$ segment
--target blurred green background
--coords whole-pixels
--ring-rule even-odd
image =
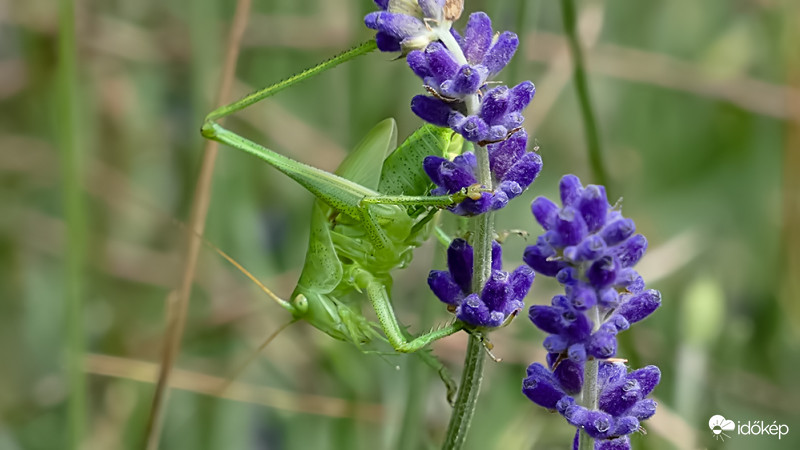
[[[82,430],[82,449],[141,449],[163,343],[168,300],[180,281],[185,234],[175,221],[187,221],[204,145],[198,132],[203,116],[213,108],[234,1],[215,0],[76,1],[76,65],[78,85],[70,89],[73,111],[60,107],[59,7],[53,0],[0,1],[0,385],[0,449],[69,449],[70,430]],[[621,336],[620,354],[634,367],[657,363],[663,371],[657,416],[645,423],[647,436],[634,436],[634,448],[800,448],[800,351],[800,199],[800,5],[790,0],[675,0],[659,2],[586,0],[577,2],[595,109],[611,178],[610,199],[624,197],[624,212],[649,239],[650,249],[638,267],[650,286],[663,292],[663,307],[654,315]],[[216,253],[203,247],[161,441],[163,449],[313,449],[438,448],[450,413],[438,377],[412,357],[367,355],[304,324],[293,325],[276,338],[221,397],[218,388],[289,316]],[[396,118],[403,138],[421,123],[407,108],[421,84],[401,62],[375,52],[256,105],[228,121],[229,127],[293,158],[331,171],[368,128],[387,116]],[[498,29],[518,32],[521,49],[501,80],[511,85],[530,78],[538,87],[524,125],[537,142],[546,167],[531,189],[498,215],[498,228],[540,232],[527,207],[536,195],[554,196],[560,176],[572,172],[591,182],[558,1],[467,0],[467,11],[486,10]],[[282,296],[290,295],[304,258],[312,196],[274,170],[239,152],[221,147],[214,176],[206,236]],[[256,0],[250,14],[234,87],[235,97],[279,80],[371,37],[361,18],[375,7],[367,0]],[[542,334],[523,317],[492,336],[502,363],[489,363],[468,449],[563,449],[574,433],[561,417],[533,405],[519,391],[526,364],[543,360]],[[421,282],[432,267],[443,268],[443,248],[432,241],[417,251],[411,268],[396,273],[393,297],[399,315],[414,333],[446,320],[449,316]],[[734,436],[722,443],[714,440],[706,424],[714,413],[733,420],[788,424],[791,433],[783,438]],[[433,349],[458,376],[466,340],[460,335],[438,342]],[[547,303],[560,287],[540,276],[526,303]],[[525,241],[512,235],[504,245],[508,269],[520,259]],[[69,421],[68,397],[84,383],[87,401],[72,404],[85,423]],[[80,377],[68,377],[69,360],[78,363]],[[68,149],[69,131],[78,144],[72,160]],[[83,349],[70,359],[68,343]]]

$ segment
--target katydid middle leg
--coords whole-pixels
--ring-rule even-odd
[[[457,321],[448,325],[421,335],[409,340],[406,336],[396,317],[384,284],[367,271],[362,269],[357,269],[354,273],[356,284],[366,291],[368,297],[375,311],[382,329],[392,347],[399,352],[407,353],[414,352],[437,340],[451,335],[464,329],[464,323]]]

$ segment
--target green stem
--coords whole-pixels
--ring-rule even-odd
[[[78,135],[78,77],[77,73],[74,4],[72,0],[61,0],[59,7],[59,101],[62,190],[66,226],[65,285],[64,293],[67,306],[65,318],[66,348],[66,366],[69,390],[68,407],[68,447],[75,449],[80,448],[85,429],[86,399],[86,382],[83,370],[84,339],[82,314],[83,306],[83,271],[86,259],[85,250],[86,237],[85,230],[85,206],[81,188],[81,152]]]
[[[449,425],[443,449],[455,450],[463,447],[477,404],[477,400],[482,380],[485,356],[482,335],[470,334],[459,391]],[[492,213],[487,212],[469,220],[474,259],[472,292],[480,293],[491,274],[491,263],[494,217]],[[475,144],[474,148],[478,167],[478,183],[491,190],[493,186],[487,147]],[[451,35],[447,34],[439,37],[457,61],[466,62],[464,54]],[[468,115],[479,114],[480,100],[477,94],[468,96],[464,99]]]
[[[474,335],[470,335],[466,354],[464,367],[461,379],[460,388],[443,447],[443,450],[457,450],[463,447],[475,411],[482,380],[485,355],[481,338]]]
[[[584,373],[584,380],[581,393],[580,392],[581,405],[590,410],[597,410],[598,400],[598,383],[599,360],[591,357],[585,362]],[[594,439],[587,434],[583,429],[580,429],[579,450],[594,450]],[[593,332],[598,331],[600,323],[599,310],[596,305],[588,311],[588,315],[591,317],[594,324],[593,328]]]
[[[471,219],[472,242],[474,250],[473,292],[480,293],[491,274],[491,263],[492,243],[494,232],[493,228],[494,216],[492,212],[488,212]],[[493,190],[488,151],[487,146],[480,146],[475,143],[474,148],[476,156],[478,168],[478,182],[490,190]]]
[[[443,449],[448,450],[457,450],[463,447],[476,407],[483,375],[483,370],[485,357],[482,338],[478,335],[471,334],[469,340],[459,391],[449,425]],[[493,236],[493,213],[486,212],[470,220],[470,228],[474,253],[473,286],[473,292],[480,293],[491,274],[491,252]],[[487,148],[476,144],[474,147],[478,164],[478,177],[481,184],[492,190],[492,182]]]
[[[605,186],[609,190],[607,172],[604,166],[598,127],[591,103],[583,55],[576,26],[577,21],[574,0],[561,0],[563,21],[564,28],[567,36],[574,68],[574,80],[586,136],[589,161],[595,182]]]

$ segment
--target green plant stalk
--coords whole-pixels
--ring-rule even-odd
[[[585,363],[584,372],[584,380],[580,396],[582,406],[590,410],[596,410],[598,405],[598,381],[599,361],[593,357],[589,357]],[[579,450],[593,450],[595,441],[581,428],[579,439]],[[594,324],[593,329],[593,333],[599,329],[600,320],[598,307],[596,306],[588,310],[588,315],[591,317]]]
[[[446,450],[461,449],[465,442],[476,407],[482,381],[485,356],[483,352],[483,341],[481,335],[470,334],[460,386],[443,447]],[[488,212],[469,220],[469,227],[474,254],[474,261],[472,287],[473,292],[480,293],[491,273],[491,245],[493,238],[494,215]],[[487,147],[475,144],[474,148],[478,167],[478,182],[490,190],[493,188]],[[438,37],[448,49],[456,60],[463,64],[468,63],[461,48],[449,32]],[[477,114],[480,107],[480,100],[475,93],[464,98],[468,115]]]
[[[83,274],[86,260],[85,205],[81,188],[81,176],[82,160],[78,134],[78,86],[74,4],[72,0],[61,0],[59,4],[59,44],[58,48],[59,62],[59,100],[60,146],[63,205],[66,224],[66,247],[64,279],[64,292],[66,304],[65,324],[66,344],[66,368],[69,388],[68,407],[68,447],[75,449],[80,448],[85,430],[86,402],[86,382],[83,370],[84,339],[83,330]]]
[[[448,450],[461,449],[465,442],[477,404],[478,396],[482,382],[485,357],[482,338],[476,335],[470,334],[459,391],[449,425],[443,449]],[[493,229],[494,215],[487,212],[470,220],[470,229],[474,251],[473,292],[480,293],[491,273],[491,245],[493,238]],[[489,189],[493,188],[489,162],[488,149],[484,146],[476,145],[474,147],[478,165],[478,177],[480,183]]]
[[[604,185],[609,191],[608,177],[603,161],[599,132],[595,115],[594,115],[590,97],[583,54],[577,30],[577,21],[574,0],[561,0],[563,24],[567,36],[573,63],[573,75],[586,136],[588,156],[594,180],[598,184]]]
[[[455,450],[463,448],[476,407],[482,381],[485,358],[483,343],[480,338],[474,335],[470,335],[458,394],[445,439],[443,450]]]

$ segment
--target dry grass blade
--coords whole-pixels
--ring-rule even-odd
[[[378,404],[353,403],[344,399],[324,396],[293,393],[280,389],[237,382],[232,382],[222,394],[218,387],[228,382],[223,378],[185,370],[175,369],[169,381],[171,387],[191,392],[237,401],[255,404],[297,413],[310,414],[339,418],[351,418],[380,424],[384,419],[384,409]],[[159,369],[158,365],[148,362],[100,354],[87,354],[85,360],[85,371],[90,374],[121,378],[148,383],[156,382]]]
[[[180,344],[184,329],[193,280],[201,243],[198,237],[203,235],[210,198],[211,182],[218,149],[216,142],[208,141],[205,147],[201,169],[192,205],[187,238],[188,243],[184,263],[184,270],[174,306],[170,305],[167,310],[167,326],[162,360],[146,433],[146,449],[151,450],[158,449],[164,414],[167,402],[169,380],[175,360],[180,350]],[[245,30],[252,0],[238,0],[236,10],[229,36],[221,84],[218,92],[217,105],[222,105],[227,102],[232,88],[240,43]]]

